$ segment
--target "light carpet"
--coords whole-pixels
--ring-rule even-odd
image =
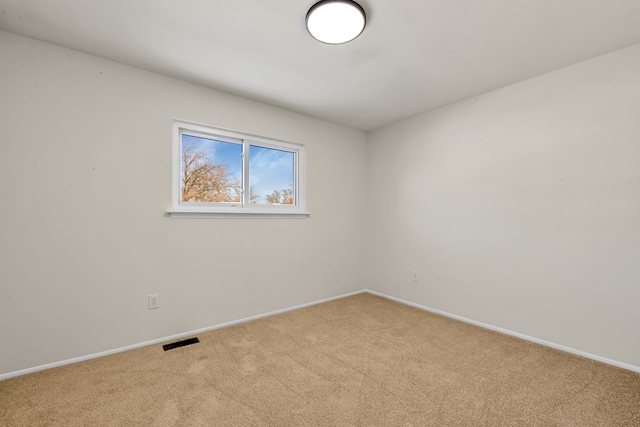
[[[640,374],[592,361],[364,293],[198,335],[200,343],[167,351],[157,345],[0,381],[0,425],[7,426],[640,426]]]

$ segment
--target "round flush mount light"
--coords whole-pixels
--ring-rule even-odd
[[[355,2],[350,0],[321,0],[312,6],[308,12],[306,18],[306,22],[307,28],[312,37],[321,42],[329,44],[341,44],[351,41],[360,35],[364,29],[366,22],[366,16],[363,8]]]

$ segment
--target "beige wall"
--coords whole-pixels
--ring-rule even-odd
[[[369,238],[368,286],[376,291],[622,363],[640,366],[640,342],[638,338],[640,291],[640,45],[610,54],[388,126],[372,133],[369,138],[368,169],[370,229]],[[420,282],[412,283],[411,272],[418,270]]]
[[[384,127],[368,136],[361,132],[0,31],[0,130],[0,201],[0,375],[114,349],[343,294],[365,288],[616,361],[640,367],[640,345],[635,338],[640,312],[635,306],[640,299],[640,121],[640,45]],[[174,117],[307,145],[308,219],[239,219],[181,220],[166,217],[171,200],[171,121]],[[146,307],[148,293],[160,293],[161,308],[150,312]],[[419,271],[420,283],[410,281],[413,270]]]
[[[0,374],[97,353],[343,294],[361,289],[366,145],[364,133],[130,67],[0,31],[0,130],[0,206]],[[171,130],[174,117],[307,145],[308,219],[171,219],[164,214],[171,204]],[[160,293],[161,309],[147,310],[147,294]]]

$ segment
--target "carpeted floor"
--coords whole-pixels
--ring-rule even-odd
[[[368,294],[358,295],[198,335],[200,343],[167,351],[158,345],[10,379],[0,382],[0,426],[434,426],[640,426],[640,374],[602,364],[452,320]]]

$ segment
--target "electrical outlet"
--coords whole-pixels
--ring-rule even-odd
[[[148,310],[160,308],[159,307],[159,294],[149,294],[148,297]]]
[[[413,271],[412,274],[412,281],[415,282],[419,282],[419,276],[418,271]]]

